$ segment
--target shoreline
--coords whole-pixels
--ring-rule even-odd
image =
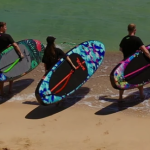
[[[51,149],[56,150],[110,150],[134,150],[132,149],[140,150],[142,149],[149,150],[150,145],[148,140],[150,134],[148,129],[150,124],[149,117],[150,119],[150,95],[149,84],[143,87],[147,98],[143,101],[140,101],[139,97],[139,93],[137,89],[127,90],[125,91],[124,96],[126,103],[122,109],[119,108],[116,102],[118,98],[118,90],[112,88],[109,79],[110,72],[121,59],[121,53],[111,53],[107,52],[102,64],[92,77],[77,91],[63,101],[61,107],[47,106],[40,106],[34,96],[34,92],[37,85],[44,73],[44,68],[42,62],[36,69],[14,82],[13,89],[13,94],[8,96],[3,99],[0,98],[0,150],[5,150],[2,148],[6,148],[10,150],[39,150],[43,149],[47,150]],[[8,87],[7,83],[4,88],[7,93]]]
[[[63,110],[60,108],[51,109],[47,107],[38,106],[34,105],[29,105],[15,104],[5,103],[0,109],[1,110],[0,117],[1,118],[0,125],[1,125],[0,132],[0,150],[4,150],[1,148],[6,148],[12,150],[39,150],[43,149],[48,150],[48,149],[59,150],[75,150],[80,149],[85,150],[120,150],[118,149],[127,150],[131,150],[135,149],[139,150],[143,149],[148,150],[150,145],[148,140],[149,138],[149,131],[144,129],[148,129],[150,124],[149,118],[143,118],[139,116],[135,117],[136,116],[127,115],[121,112],[116,113],[109,115],[95,115],[96,111],[95,109],[90,109],[86,107],[71,107],[68,109]],[[6,112],[11,111],[11,117],[8,112],[3,117],[3,112]]]

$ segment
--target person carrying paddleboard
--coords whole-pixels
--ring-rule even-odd
[[[143,50],[143,52],[150,60],[150,54],[149,52],[144,45],[142,41],[139,37],[135,36],[136,32],[136,25],[134,24],[129,24],[127,30],[128,28],[128,35],[124,37],[121,41],[119,47],[120,45],[120,50],[123,54],[124,58],[124,60],[133,54],[138,50],[140,49],[142,52]],[[140,93],[140,97],[143,99],[144,99],[143,86],[139,86],[141,87],[138,87]],[[123,96],[124,90],[119,90],[119,101],[117,102],[122,102],[122,98]]]
[[[45,49],[42,61],[44,63],[45,71],[46,72],[52,68],[58,61],[59,59],[64,58],[70,63],[74,70],[76,69],[75,65],[74,65],[68,55],[67,57],[66,55],[60,48],[56,48],[55,43],[54,43],[56,38],[52,36],[48,36],[46,39],[47,43],[47,45]]]
[[[61,49],[56,47],[55,44],[55,40],[56,38],[52,36],[48,36],[46,39],[47,43],[47,45],[45,49],[42,61],[44,63],[45,73],[51,69],[59,60],[59,59],[63,58],[67,60],[69,62],[75,72],[76,68],[75,65],[73,63],[69,57],[69,56],[66,55]],[[56,106],[61,106],[62,102],[63,101],[61,101],[57,103]]]
[[[0,22],[0,53],[1,53],[10,46],[13,46],[15,50],[21,59],[24,57],[24,56],[20,50],[19,45],[18,47],[17,43],[15,43],[12,37],[10,36],[12,35],[6,34],[7,27],[5,22]],[[0,82],[0,94],[3,95],[4,93],[3,89],[4,83],[5,82]],[[11,93],[12,89],[12,87],[13,81],[10,81],[9,84],[9,93]]]

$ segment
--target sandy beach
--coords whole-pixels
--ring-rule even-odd
[[[144,87],[144,92],[146,96],[146,100],[142,101],[140,100],[138,90],[136,89],[125,91],[124,97],[126,102],[120,109],[116,102],[118,98],[118,91],[112,88],[109,78],[110,72],[113,68],[122,58],[121,53],[107,53],[102,64],[95,74],[76,92],[63,101],[61,107],[49,106],[39,106],[34,96],[34,92],[37,85],[44,72],[43,64],[41,64],[34,70],[28,74],[14,82],[13,90],[13,94],[0,99],[0,150],[134,150],[132,149],[141,150],[149,150],[150,144],[150,129],[149,131],[150,123],[150,101],[149,103],[150,95],[149,84]],[[7,83],[5,89],[6,93],[8,89]]]

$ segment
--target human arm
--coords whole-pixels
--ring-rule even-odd
[[[122,53],[122,48],[120,46],[119,51],[121,51]]]
[[[18,45],[17,46],[17,42],[16,44],[15,42],[11,36],[12,35],[7,34],[7,37],[8,43],[12,45],[19,56],[22,58],[24,57]]]
[[[48,70],[47,69],[47,64],[46,66],[47,62],[47,59],[44,53],[42,60],[42,62],[44,65],[45,74]]]
[[[143,44],[140,48],[146,56],[150,59],[150,53],[149,52]]]
[[[150,59],[150,54],[146,47],[144,45],[141,39],[140,38],[136,38],[139,39],[137,41],[139,45],[139,49]]]
[[[119,51],[123,52],[124,42],[124,38],[123,38],[120,43],[119,46]]]
[[[66,58],[66,59],[71,65],[76,71],[76,67],[75,66],[69,57],[68,55]]]
[[[74,69],[76,69],[75,65],[73,63],[69,57],[69,56],[66,55],[62,50],[57,48],[57,49],[59,53],[59,58],[63,58],[67,60]]]
[[[24,56],[21,51],[18,45],[16,45],[18,44],[14,42],[13,44],[12,42],[12,45],[20,57],[23,58]]]

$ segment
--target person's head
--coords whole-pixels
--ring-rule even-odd
[[[0,32],[5,33],[7,29],[6,24],[5,22],[0,22]]]
[[[55,58],[55,43],[54,43],[56,38],[52,36],[48,36],[46,39],[47,43],[47,45],[45,49],[45,52],[44,52],[46,56],[52,60]]]
[[[53,45],[55,41],[56,38],[52,36],[48,36],[46,39],[47,43],[47,45]]]
[[[131,34],[135,34],[136,32],[136,25],[134,24],[129,24],[128,27],[128,32]]]

